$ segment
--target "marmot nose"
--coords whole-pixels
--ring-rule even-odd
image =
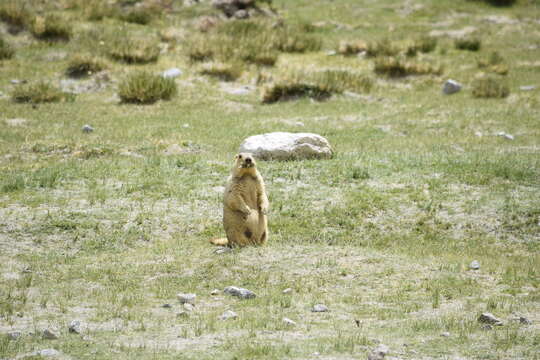
[[[252,159],[250,158],[246,158],[245,161],[247,163],[251,163],[252,161]]]

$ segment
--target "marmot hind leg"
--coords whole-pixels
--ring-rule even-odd
[[[227,238],[216,238],[218,239],[213,239],[209,240],[211,244],[218,246],[228,246],[229,244],[229,242]]]

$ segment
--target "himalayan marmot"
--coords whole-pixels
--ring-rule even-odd
[[[209,240],[215,245],[230,246],[230,247],[252,245],[264,245],[268,238],[267,215],[269,204],[263,179],[256,167],[256,163],[251,153],[241,153],[235,156],[235,162],[225,188],[223,202],[223,223],[227,238]]]

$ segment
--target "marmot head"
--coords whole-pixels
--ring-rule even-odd
[[[254,171],[256,167],[256,162],[251,153],[240,153],[235,156],[235,165],[233,171],[242,175],[246,173],[250,173]]]

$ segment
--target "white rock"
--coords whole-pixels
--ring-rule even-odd
[[[514,136],[512,135],[501,131],[496,134],[498,136],[503,137],[509,140],[514,140]]]
[[[60,352],[54,349],[42,349],[44,350],[40,350],[35,353],[37,356],[46,357],[54,357],[60,355]]]
[[[251,291],[247,289],[234,286],[229,286],[224,289],[224,293],[241,298],[242,299],[248,299],[255,298],[256,294]]]
[[[70,322],[68,329],[70,333],[74,333],[79,334],[81,333],[81,322],[77,320],[74,320]]]
[[[184,303],[183,306],[186,311],[191,312],[194,310],[194,305],[190,303]]]
[[[383,344],[379,344],[368,356],[368,360],[383,360],[386,355],[388,354],[389,350],[388,346],[387,346]]]
[[[228,310],[224,312],[220,317],[221,320],[235,319],[239,316],[234,311]]]
[[[487,312],[481,314],[478,319],[479,322],[484,323],[490,325],[494,325],[501,326],[504,324],[503,323],[500,319],[496,318],[493,314]]]
[[[274,132],[249,137],[242,142],[239,152],[247,152],[251,153],[257,158],[265,160],[267,159],[284,160],[318,158],[330,158],[332,155],[332,150],[328,141],[323,137],[319,135],[311,133],[298,133]]]
[[[184,304],[188,303],[194,305],[195,305],[196,296],[197,295],[192,293],[184,294],[180,294],[177,294],[177,299],[181,302],[179,303]]]
[[[288,288],[286,289],[285,289],[281,292],[284,294],[288,294],[292,293],[293,289],[292,291],[292,288]]]
[[[45,329],[42,334],[42,337],[49,340],[58,339],[58,335],[53,331],[49,329]]]
[[[458,82],[454,80],[450,79],[446,81],[443,86],[443,93],[448,95],[453,94],[458,92],[462,89],[462,85]]]
[[[311,311],[314,312],[328,312],[329,310],[327,306],[323,304],[318,304],[314,305]]]
[[[183,73],[182,72],[180,69],[176,68],[170,68],[162,73],[162,77],[167,78],[174,78],[179,76]]]
[[[220,292],[220,290],[216,289],[214,289],[210,294],[213,296],[215,296],[219,294]]]
[[[285,324],[289,326],[295,326],[296,324],[296,322],[288,318],[284,317],[282,320],[284,324]]]
[[[477,270],[480,269],[480,264],[477,260],[473,260],[469,265],[469,268],[473,270]]]

